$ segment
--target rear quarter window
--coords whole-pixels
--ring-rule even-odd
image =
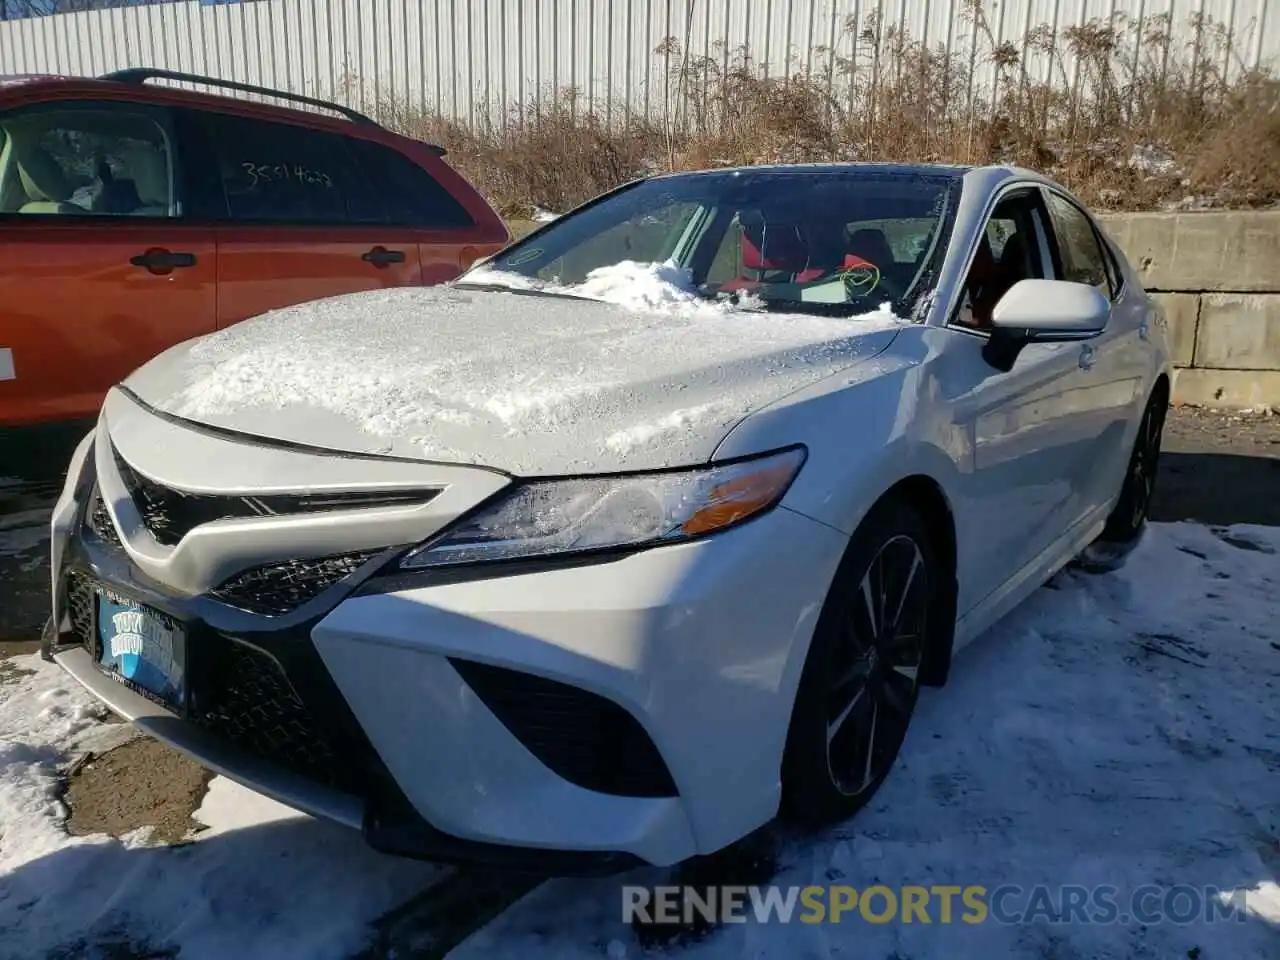
[[[292,223],[359,224],[389,223],[388,211],[370,179],[357,160],[349,138],[327,131],[225,114],[204,114],[214,144],[217,172],[232,221]]]
[[[425,169],[397,150],[376,142],[352,138],[351,143],[371,181],[379,191],[382,203],[392,222],[398,225],[430,229],[453,229],[471,227],[475,222],[460,201],[456,198]]]

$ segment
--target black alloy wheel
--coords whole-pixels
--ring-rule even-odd
[[[918,695],[920,673],[930,635],[940,579],[931,537],[921,515],[906,505],[892,499],[879,504],[858,529],[838,571],[821,614],[797,694],[783,767],[783,817],[816,825],[842,820],[868,801],[889,772],[904,741]]]

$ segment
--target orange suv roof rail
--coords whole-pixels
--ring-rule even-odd
[[[162,79],[213,86],[287,100],[337,112],[357,124],[381,127],[375,120],[353,109],[337,103],[281,90],[200,75],[154,68],[130,68],[100,75],[99,80],[142,85],[148,80]],[[425,144],[439,156],[444,156],[446,152],[443,147],[433,144]]]

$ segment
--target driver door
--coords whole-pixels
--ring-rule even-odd
[[[968,440],[972,454],[966,482],[966,507],[957,518],[960,569],[971,573],[961,585],[960,614],[988,600],[993,602],[1052,560],[1052,549],[1078,519],[1096,440],[1080,343],[1038,343],[1026,345],[1009,372],[998,371],[982,357],[989,335],[989,310],[1017,280],[1054,277],[1051,222],[1038,187],[1021,187],[1005,194],[992,211],[952,323],[943,361],[943,382],[959,428]]]

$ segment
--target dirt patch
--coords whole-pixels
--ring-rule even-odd
[[[1280,498],[1275,495],[1280,486],[1280,415],[1227,412],[1181,405],[1171,410],[1165,428],[1159,475],[1151,508],[1151,518],[1156,521],[1192,520],[1215,525],[1246,523],[1280,526]]]
[[[1199,406],[1179,405],[1172,410],[1166,422],[1163,449],[1186,453],[1230,453],[1235,455],[1269,458],[1280,458],[1280,413],[1244,412],[1217,410]]]
[[[66,828],[73,835],[107,834],[118,837],[142,827],[152,827],[152,840],[166,844],[179,843],[200,826],[191,817],[203,799],[212,773],[178,752],[148,737],[140,737],[97,757],[90,756],[72,769],[64,799],[71,812]]]

